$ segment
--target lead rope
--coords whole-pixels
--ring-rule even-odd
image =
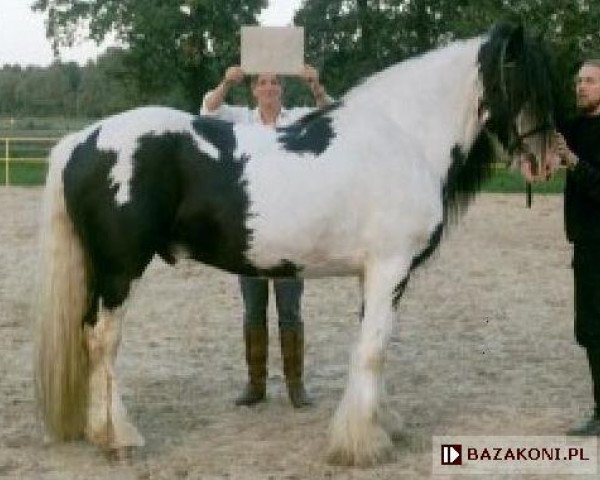
[[[532,182],[528,180],[526,182],[525,196],[526,194],[526,208],[531,209],[532,207],[533,196],[532,187]],[[522,125],[521,126],[522,117],[520,117],[519,120],[519,129],[521,129]]]

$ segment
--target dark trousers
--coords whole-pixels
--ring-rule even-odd
[[[583,244],[574,244],[573,262],[575,301],[575,336],[578,343],[583,347],[595,349],[600,349],[600,244],[593,245]]]
[[[593,393],[595,405],[595,416],[600,417],[600,245],[582,244],[574,244],[573,264],[575,301],[575,336],[578,343],[585,348],[589,364],[592,379]]]
[[[281,278],[273,280],[278,318],[280,327],[293,327],[302,323],[301,314],[301,299],[304,285],[303,279],[291,278]],[[240,276],[239,279],[244,307],[244,323],[253,326],[266,325],[267,321],[267,311],[269,291],[267,279],[251,277]]]

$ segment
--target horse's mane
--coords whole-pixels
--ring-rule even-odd
[[[493,165],[497,158],[497,146],[501,145],[506,148],[510,140],[510,124],[520,104],[526,102],[529,113],[539,122],[537,126],[549,131],[553,127],[555,82],[550,56],[540,39],[525,34],[521,26],[508,23],[499,23],[492,28],[480,47],[478,57],[479,71],[484,87],[482,104],[490,113],[490,118],[469,149],[465,151],[457,144],[452,151],[453,161],[448,172],[443,193],[445,222],[448,218],[456,219],[466,208],[471,200],[493,173]],[[496,136],[500,142],[493,142],[490,133]]]
[[[479,71],[485,87],[484,105],[492,112],[494,118],[504,121],[514,107],[508,100],[512,99],[518,102],[526,99],[529,111],[536,119],[544,119],[548,125],[552,126],[553,120],[555,89],[556,81],[550,55],[544,43],[538,38],[525,33],[522,26],[505,22],[495,24],[482,45],[478,54]],[[495,132],[503,143],[506,141],[502,127],[496,124],[491,126],[500,130]],[[514,68],[518,61],[518,71]]]

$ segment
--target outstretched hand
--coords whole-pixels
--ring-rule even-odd
[[[569,148],[563,135],[557,132],[554,132],[551,139],[551,145],[554,152],[560,157],[561,163],[567,166],[567,168],[573,168],[577,164],[578,160],[577,156]]]
[[[325,89],[319,81],[319,75],[317,70],[312,66],[308,64],[305,64],[302,69],[299,75],[308,85],[312,92],[316,102],[319,107],[326,105],[328,103],[327,96]]]
[[[224,78],[224,82],[229,86],[237,85],[242,82],[245,76],[245,73],[240,66],[235,65],[230,67],[226,70]]]

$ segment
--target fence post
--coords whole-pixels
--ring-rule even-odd
[[[10,151],[9,146],[10,140],[9,138],[5,138],[5,186],[7,186],[10,184],[9,175],[9,159]]]

